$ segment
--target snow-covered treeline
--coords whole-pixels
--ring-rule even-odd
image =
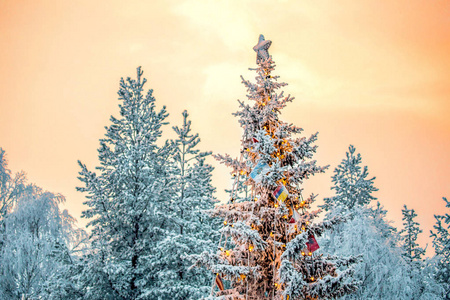
[[[373,203],[377,199],[372,193],[378,190],[374,185],[375,177],[369,178],[368,167],[362,165],[362,157],[351,145],[345,157],[335,169],[332,179],[335,196],[324,199],[325,220],[337,215],[348,215],[349,219],[324,236],[320,241],[323,246],[322,252],[338,255],[362,255],[363,261],[358,265],[355,275],[362,283],[357,292],[351,295],[343,297],[343,299],[441,299],[449,292],[443,280],[438,277],[441,262],[445,255],[427,259],[423,259],[424,250],[416,242],[418,234],[422,232],[420,225],[414,219],[417,215],[413,209],[408,209],[405,204],[403,211],[403,227],[399,230],[392,226],[391,222],[386,219],[386,211],[379,202]]]
[[[278,99],[273,90],[284,85],[276,82],[277,76],[270,77],[266,69],[273,68],[271,58],[268,65],[259,69],[258,85],[243,81],[260,105],[255,110],[241,103],[241,117],[245,135],[243,143],[251,157],[245,162],[233,160],[228,156],[217,156],[233,168],[234,182],[228,203],[217,208],[212,176],[213,167],[205,161],[211,153],[199,151],[200,137],[192,132],[188,113],[184,110],[182,124],[166,129],[168,114],[165,107],[158,109],[151,90],[144,91],[145,80],[141,69],[137,68],[137,79],[121,79],[119,91],[119,115],[111,118],[98,149],[99,166],[88,166],[80,162],[78,190],[86,196],[85,208],[82,217],[88,220],[89,234],[77,227],[75,219],[59,206],[65,200],[63,196],[28,183],[24,172],[14,174],[9,170],[5,151],[0,147],[0,299],[226,299],[214,293],[216,285],[221,289],[230,288],[235,299],[266,299],[315,299],[316,294],[322,299],[373,299],[450,299],[450,202],[444,197],[447,211],[435,216],[436,223],[431,233],[435,255],[425,259],[425,249],[417,243],[417,236],[423,231],[416,219],[418,212],[404,205],[402,228],[396,228],[386,218],[386,211],[375,196],[375,177],[371,177],[355,147],[351,146],[340,164],[335,167],[332,183],[333,197],[323,199],[323,221],[319,225],[312,222],[318,211],[307,212],[316,195],[303,199],[301,185],[311,174],[325,171],[311,160],[316,137],[283,140],[302,130],[279,120],[277,114],[286,102],[273,102]],[[221,234],[231,236],[228,248],[218,249]],[[275,179],[283,183],[284,190],[272,197]],[[259,121],[258,115],[271,118],[269,123],[277,126],[264,128]],[[278,202],[287,192],[297,196],[288,208],[286,197]],[[177,138],[164,140],[164,130],[173,130]],[[320,273],[305,277],[303,273],[312,268]],[[197,267],[200,257],[207,268]],[[290,173],[291,184],[282,175]],[[261,129],[253,132],[248,124]],[[254,265],[249,267],[250,251]],[[309,252],[303,253],[307,240]],[[264,90],[270,91],[268,101]],[[261,65],[268,62],[261,57]],[[285,234],[293,238],[283,240]],[[261,170],[252,173],[259,166]]]

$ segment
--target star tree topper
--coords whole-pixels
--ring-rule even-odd
[[[262,61],[268,59],[269,57],[269,55],[268,50],[271,45],[272,41],[269,40],[265,40],[263,35],[261,34],[260,33],[258,44],[253,47],[253,49],[256,53],[257,51],[257,58],[256,62]]]

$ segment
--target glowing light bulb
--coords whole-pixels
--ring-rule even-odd
[[[250,244],[249,246],[249,250],[250,252],[253,251],[254,247],[254,246]]]
[[[277,202],[276,204],[275,202],[274,207],[277,208],[278,206]]]
[[[227,225],[227,221],[224,221],[223,224],[226,225]]]
[[[312,280],[310,281],[314,281],[314,277],[309,278]]]
[[[225,252],[226,256],[230,256],[230,250],[226,250]]]
[[[308,252],[308,256],[312,256],[312,252]]]
[[[303,251],[301,252],[302,256],[305,256],[305,252]]]

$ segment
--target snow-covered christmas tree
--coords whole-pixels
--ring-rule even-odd
[[[280,112],[293,98],[277,91],[287,84],[278,82],[279,76],[271,75],[275,68],[274,62],[268,52],[271,42],[261,35],[257,45],[253,48],[257,53],[257,63],[255,83],[243,79],[243,84],[247,87],[250,104],[240,101],[240,110],[235,113],[243,130],[241,156],[235,159],[227,155],[216,155],[216,159],[230,167],[236,179],[231,191],[231,198],[235,197],[241,173],[247,176],[245,184],[251,191],[250,201],[232,201],[215,209],[213,215],[224,218],[218,252],[214,254],[205,253],[197,257],[199,265],[206,265],[215,275],[210,296],[237,299],[330,299],[354,292],[358,284],[351,277],[353,270],[351,266],[357,259],[353,257],[349,258],[328,257],[314,253],[319,248],[316,238],[342,220],[338,217],[327,222],[315,223],[319,210],[311,211],[311,205],[315,200],[316,194],[304,198],[302,194],[304,181],[316,173],[324,172],[326,168],[318,166],[312,158],[317,148],[313,144],[317,137],[317,133],[308,138],[293,136],[302,132],[300,128],[279,119]],[[219,292],[214,294],[217,285]]]

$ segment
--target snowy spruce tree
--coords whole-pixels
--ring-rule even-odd
[[[413,294],[411,299],[441,299],[443,290],[434,277],[436,265],[436,259],[433,258],[424,260],[421,258],[425,253],[425,249],[421,248],[417,242],[418,235],[423,231],[419,228],[420,224],[414,220],[418,216],[413,209],[408,209],[405,204],[402,210],[403,218],[403,228],[400,232],[401,237],[402,255],[407,265],[406,270],[410,280]]]
[[[216,155],[217,159],[231,168],[236,176],[232,191],[237,189],[238,174],[242,173],[247,175],[246,185],[251,189],[251,201],[235,202],[216,207],[213,215],[222,217],[224,226],[221,230],[221,238],[218,251],[214,254],[204,253],[197,257],[199,265],[206,265],[215,275],[211,292],[211,298],[219,297],[233,299],[330,299],[354,292],[357,288],[357,282],[352,279],[353,269],[349,266],[357,260],[355,257],[347,258],[325,256],[314,253],[318,246],[316,239],[342,219],[338,218],[325,222],[315,223],[319,211],[311,211],[311,204],[315,201],[316,195],[305,198],[301,195],[306,178],[324,171],[325,167],[318,166],[312,158],[316,148],[313,144],[317,137],[317,133],[308,138],[293,136],[302,132],[301,128],[282,121],[279,117],[281,110],[294,99],[278,91],[286,83],[278,83],[278,76],[272,75],[275,65],[268,51],[271,41],[266,41],[261,34],[258,44],[253,48],[257,53],[256,84],[243,79],[243,84],[247,87],[250,104],[239,100],[240,109],[236,114],[243,131],[241,157],[235,159],[227,155]],[[221,291],[214,293],[216,284]]]
[[[170,195],[166,195],[168,200],[166,204],[169,210],[165,217],[165,224],[163,228],[166,232],[165,238],[158,244],[154,250],[157,254],[153,271],[156,275],[157,286],[146,294],[147,299],[199,299],[208,294],[212,275],[207,270],[196,268],[190,268],[192,264],[188,259],[190,255],[198,254],[204,251],[212,252],[218,240],[217,231],[219,223],[204,213],[207,210],[211,210],[217,201],[214,197],[215,188],[211,184],[213,167],[205,162],[206,157],[211,156],[211,152],[200,152],[198,146],[200,139],[198,135],[191,132],[191,123],[188,119],[188,112],[184,110],[182,127],[172,127],[177,135],[174,152],[172,156],[172,177],[174,181]]]
[[[413,209],[408,209],[405,204],[402,213],[403,217],[402,219],[404,228],[400,231],[400,235],[402,235],[402,240],[403,242],[402,247],[404,252],[403,256],[406,261],[411,267],[415,264],[421,261],[422,257],[425,253],[424,249],[420,247],[417,241],[418,235],[423,231],[419,228],[420,224],[414,220],[418,216]]]
[[[332,211],[335,213],[344,213],[356,206],[363,206],[370,203],[373,200],[377,199],[371,194],[378,190],[374,185],[375,177],[369,178],[368,168],[367,166],[361,167],[362,159],[361,155],[359,153],[355,154],[356,149],[353,145],[349,145],[349,150],[346,154],[346,158],[335,168],[332,180],[334,186],[330,189],[335,190],[335,196],[329,198],[325,198],[323,208],[327,211]],[[338,212],[336,209],[343,210]],[[334,206],[333,210],[330,208]]]
[[[450,213],[446,213],[443,215],[435,215],[436,223],[433,227],[435,229],[431,231],[431,236],[433,239],[433,246],[435,250],[437,261],[437,265],[436,272],[435,276],[437,281],[443,286],[444,292],[444,299],[450,299]],[[446,208],[450,209],[450,201],[446,199],[448,198],[442,197],[446,204]]]
[[[100,166],[96,167],[96,172],[90,170],[80,162],[81,169],[79,178],[84,186],[77,189],[86,194],[88,208],[81,216],[90,220],[87,226],[91,228],[91,252],[85,257],[83,271],[78,277],[82,294],[87,299],[149,299],[148,295],[161,279],[155,270],[160,264],[161,251],[156,245],[166,237],[166,227],[170,225],[168,218],[172,208],[168,204],[172,199],[174,180],[169,167],[169,159],[173,147],[167,142],[159,142],[167,114],[165,107],[157,111],[151,89],[144,93],[146,79],[142,78],[143,71],[137,68],[137,79],[120,79],[119,99],[120,114],[118,118],[111,116],[111,124],[106,129],[105,137],[100,140],[99,156]]]
[[[335,192],[335,196],[325,199],[323,207],[326,211],[325,220],[330,220],[337,215],[344,214],[348,215],[347,221],[335,226],[332,231],[328,231],[319,241],[323,244],[323,251],[336,255],[350,256],[355,255],[362,255],[363,261],[356,266],[355,279],[360,280],[362,284],[356,293],[344,296],[343,299],[413,299],[418,292],[410,277],[407,265],[402,258],[402,249],[397,246],[400,238],[395,228],[386,219],[386,211],[379,202],[373,207],[370,203],[377,199],[372,193],[378,190],[374,185],[375,177],[370,177],[367,166],[362,167],[362,157],[351,145],[345,159],[335,168],[332,180],[334,184],[332,188]]]

